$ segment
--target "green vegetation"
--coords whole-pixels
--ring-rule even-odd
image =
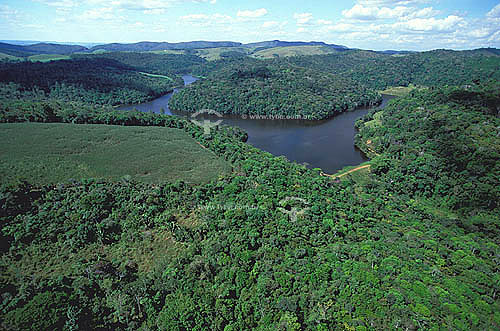
[[[417,88],[414,85],[410,84],[407,86],[389,87],[379,93],[387,95],[402,97],[402,96],[406,96],[413,90]]]
[[[382,112],[374,112],[365,119],[365,123],[359,125],[360,132],[357,138],[359,146],[369,154],[373,151],[379,155],[379,162],[371,169],[377,173],[384,172],[388,178],[395,176],[390,187],[400,195],[407,195],[418,190],[426,197],[438,197],[452,208],[475,208],[496,209],[500,200],[500,188],[497,184],[500,177],[500,139],[498,133],[500,120],[497,116],[500,103],[500,86],[497,81],[483,85],[478,85],[465,89],[453,87],[437,90],[422,90],[412,92],[408,97],[396,99]],[[371,141],[369,151],[365,141]],[[397,179],[403,175],[404,181]]]
[[[204,149],[183,131],[173,128],[154,128],[95,125],[24,123],[0,124],[0,139],[3,143],[0,147],[0,184],[11,184],[24,180],[37,185],[45,185],[89,178],[103,178],[117,181],[124,178],[138,181],[155,183],[182,180],[188,183],[202,183],[207,182],[230,170],[230,166],[220,160],[211,152]]]
[[[278,57],[305,56],[310,55],[320,55],[333,53],[338,52],[333,48],[325,46],[287,46],[285,47],[277,47],[266,49],[260,50],[252,54],[253,57],[258,58],[266,59]]]
[[[189,183],[189,173],[175,174],[143,183],[140,176],[125,179],[116,167],[116,178],[77,178],[73,181],[44,185],[33,175],[24,175],[25,181],[5,180],[0,189],[0,293],[0,329],[200,330],[298,329],[315,330],[447,330],[500,329],[500,139],[498,59],[483,53],[441,51],[395,57],[365,51],[261,61],[234,56],[184,68],[208,78],[181,92],[178,106],[195,105],[188,94],[232,113],[251,109],[279,115],[279,102],[299,114],[328,116],[340,93],[350,96],[346,108],[378,96],[377,91],[391,86],[426,85],[394,100],[382,111],[376,108],[358,123],[357,146],[373,157],[369,167],[335,179],[246,145],[246,134],[239,129],[222,126],[205,135],[203,129],[182,118],[147,113],[121,112],[83,101],[64,102],[18,82],[0,85],[0,122],[78,123],[83,124],[3,124],[2,129],[2,166],[11,170],[24,165],[15,159],[49,150],[67,155],[67,160],[86,156],[73,153],[84,146],[95,156],[108,140],[119,141],[114,153],[119,160],[130,159],[125,165],[162,163],[183,164],[203,158],[216,169],[202,184]],[[133,159],[137,154],[146,157],[151,150],[156,154],[152,161]],[[36,162],[58,169],[48,158],[38,157]],[[128,64],[130,71],[141,78],[136,65]],[[67,61],[36,64],[50,67]],[[71,134],[72,138],[59,141],[55,138]],[[152,143],[165,141],[167,145],[154,147]],[[148,69],[139,72],[165,75]],[[43,145],[43,136],[53,145]],[[57,170],[48,177],[57,180]]]
[[[193,112],[203,109],[213,109],[221,113],[236,114],[249,114],[311,119],[324,119],[340,112],[376,103],[381,99],[379,92],[395,86],[401,86],[385,91],[391,94],[402,95],[409,92],[413,86],[426,87],[436,87],[474,84],[484,80],[500,80],[500,57],[480,51],[470,52],[437,51],[411,54],[400,57],[366,51],[344,51],[332,54],[311,56],[296,56],[259,61],[246,57],[232,57],[200,66],[191,67],[194,73],[207,78],[196,83],[172,97],[171,104],[172,109]],[[293,46],[279,49],[323,49],[327,46]],[[278,48],[269,48],[255,53],[273,54]]]
[[[208,73],[208,77],[173,95],[169,107],[174,110],[194,112],[204,109],[213,109],[221,113],[230,114],[284,116],[288,118],[309,119],[322,119],[347,110],[351,110],[361,106],[376,104],[382,99],[377,92],[368,90],[347,78],[339,80],[336,75],[289,65],[280,61],[272,62],[263,62],[246,58],[216,63],[212,66],[216,69]]]
[[[115,60],[99,58],[85,59],[52,61],[47,63],[33,62],[8,63],[0,65],[0,82],[5,90],[13,90],[7,93],[18,96],[23,100],[34,95],[39,99],[49,98],[67,102],[78,101],[91,104],[104,105],[134,104],[150,100],[170,92],[176,84],[180,84],[178,80],[183,81],[179,78],[175,82],[168,80],[145,76],[132,68]],[[14,102],[5,94],[1,96],[9,103]]]
[[[218,47],[220,48],[215,48],[201,49],[195,50],[195,54],[209,61],[213,61],[222,59],[226,57],[235,56],[243,57],[250,54],[252,50],[251,48],[243,47]]]
[[[146,76],[151,77],[162,78],[167,79],[171,81],[173,81],[173,79],[169,77],[164,75],[153,74],[141,72],[139,73],[142,74]]]
[[[293,57],[287,59],[292,64],[325,71],[341,76],[345,76],[366,87],[380,91],[392,86],[408,86],[412,84],[419,86],[438,87],[449,85],[454,86],[459,86],[485,80],[500,80],[500,57],[480,51],[471,51],[463,52],[439,50],[434,51],[408,54],[396,57],[369,51],[356,51],[352,50],[333,54],[307,57]]]
[[[29,61],[36,62],[46,62],[60,60],[67,60],[71,59],[71,57],[67,55],[51,54],[40,54],[42,55],[37,55],[29,56],[28,59]]]
[[[71,54],[77,52],[81,52],[87,50],[85,47],[77,45],[63,45],[57,44],[41,43],[30,45],[16,45],[5,43],[0,43],[0,52],[6,54],[18,57],[25,58],[33,55],[48,54]]]
[[[22,59],[22,58],[14,56],[8,54],[0,53],[0,62],[15,61],[21,61]]]
[[[78,59],[84,58],[85,59],[105,59],[109,61],[115,61],[138,71],[167,76],[172,76],[189,72],[191,67],[205,63],[206,61],[198,56],[192,55],[159,54],[151,52],[140,53],[128,52],[109,52],[96,55],[80,54],[75,54],[71,57]]]

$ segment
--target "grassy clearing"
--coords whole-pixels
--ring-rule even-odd
[[[0,61],[4,60],[15,61],[19,61],[23,59],[19,57],[18,57],[3,53],[0,53]]]
[[[173,79],[169,77],[164,75],[153,74],[142,72],[138,72],[141,74],[149,77],[158,78],[162,78],[167,79],[171,81],[173,81]]]
[[[390,87],[385,90],[380,92],[380,93],[388,95],[400,97],[408,95],[412,90],[416,89],[416,86],[415,86],[411,84],[410,85],[406,87],[402,86],[398,87]]]
[[[169,54],[180,55],[185,54],[185,51],[183,50],[159,50],[157,51],[151,51],[151,53],[158,54]]]
[[[28,61],[29,60],[33,62],[47,62],[59,60],[68,60],[72,58],[70,56],[55,54],[42,54],[40,55],[35,55],[28,57]]]
[[[159,266],[163,265],[162,261],[168,261],[180,253],[185,249],[185,244],[174,241],[171,233],[165,230],[143,231],[136,240],[128,240],[118,243],[107,245],[95,243],[74,251],[57,243],[45,243],[41,245],[32,245],[22,254],[15,257],[10,254],[4,254],[0,259],[0,266],[4,267],[2,278],[14,284],[18,283],[19,279],[30,277],[34,279],[45,279],[58,276],[75,277],[81,272],[81,261],[112,261],[123,267],[132,260],[136,263],[138,269],[141,273],[154,271]]]
[[[323,46],[288,46],[286,47],[278,47],[262,50],[252,54],[253,57],[258,58],[288,57],[294,56],[315,55],[320,55],[333,53],[337,52],[335,50],[329,47]]]
[[[0,124],[0,138],[2,142],[0,146],[0,184],[6,184],[21,180],[40,185],[64,182],[70,179],[101,178],[120,181],[123,177],[150,183],[181,180],[190,183],[205,183],[231,170],[230,164],[218,158],[211,152],[203,148],[184,131],[176,129],[156,127],[132,127],[97,125],[51,124],[39,123],[14,123],[12,124]]]
[[[197,49],[195,54],[209,61],[213,61],[222,59],[221,54],[225,52],[239,52],[246,55],[250,54],[253,49],[252,48],[238,47],[217,47],[219,48]]]

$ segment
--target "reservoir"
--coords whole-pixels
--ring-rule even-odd
[[[277,156],[285,156],[288,160],[304,164],[311,168],[320,168],[326,173],[332,174],[347,166],[358,165],[368,159],[354,145],[354,138],[356,134],[355,122],[369,112],[371,108],[360,108],[350,112],[345,112],[326,120],[316,121],[296,120],[244,119],[237,115],[225,115],[221,118],[212,116],[213,121],[221,120],[223,125],[237,126],[248,132],[248,143],[258,148]],[[174,93],[178,93],[178,88],[171,93],[147,103],[119,107],[118,109],[125,110],[136,109],[140,111],[170,114],[179,116],[190,117],[191,113],[172,112],[168,107],[168,102]],[[188,75],[183,77],[186,86],[194,82],[196,78]],[[378,108],[382,109],[392,97],[384,95],[383,102]]]

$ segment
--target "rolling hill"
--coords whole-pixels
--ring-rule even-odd
[[[33,55],[48,54],[59,54],[64,55],[71,54],[77,52],[82,52],[87,50],[87,48],[82,46],[74,45],[61,45],[57,44],[41,43],[30,45],[15,45],[4,43],[0,43],[0,52],[6,54],[18,57],[25,57]]]
[[[235,42],[223,41],[219,42],[201,41],[194,41],[190,42],[171,43],[165,42],[143,42],[128,44],[115,43],[100,45],[94,47],[89,50],[92,51],[98,50],[115,51],[134,51],[139,52],[150,51],[171,50],[194,49],[212,48],[219,47],[234,47],[241,46],[241,43]]]

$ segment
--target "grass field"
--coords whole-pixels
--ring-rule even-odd
[[[35,55],[28,57],[28,61],[29,60],[33,62],[47,62],[59,60],[67,60],[72,58],[70,56],[55,54],[42,54],[40,55]]]
[[[4,53],[0,53],[0,61],[5,60],[13,61],[14,60],[18,61],[22,60],[22,58],[10,55]]]
[[[393,96],[399,97],[408,95],[412,90],[416,89],[416,87],[414,85],[410,84],[409,86],[405,87],[404,86],[398,87],[390,87],[385,90],[380,92],[380,93]]]
[[[260,58],[287,57],[293,56],[314,55],[318,55],[334,53],[337,52],[333,49],[325,46],[288,46],[286,47],[276,47],[263,50],[253,53],[251,57]]]
[[[160,50],[158,51],[152,51],[149,53],[160,54],[169,54],[180,55],[185,54],[185,51],[183,50]],[[146,53],[148,53],[147,51]]]
[[[196,55],[200,56],[208,61],[213,61],[221,59],[221,54],[225,52],[238,52],[246,55],[250,54],[253,49],[254,48],[238,47],[217,47],[219,48],[197,49],[196,50]]]
[[[142,72],[138,72],[141,74],[149,77],[158,78],[162,78],[167,79],[171,81],[173,81],[173,79],[169,77],[164,75],[153,74]]]
[[[127,178],[150,183],[181,180],[190,183],[204,183],[230,171],[231,166],[210,151],[203,148],[183,130],[158,127],[134,127],[94,125],[28,123],[14,123],[12,124],[0,124],[0,184],[8,184],[20,180],[26,180],[31,183],[39,185],[63,182],[72,179],[95,178],[104,178],[110,180],[119,180]]]

